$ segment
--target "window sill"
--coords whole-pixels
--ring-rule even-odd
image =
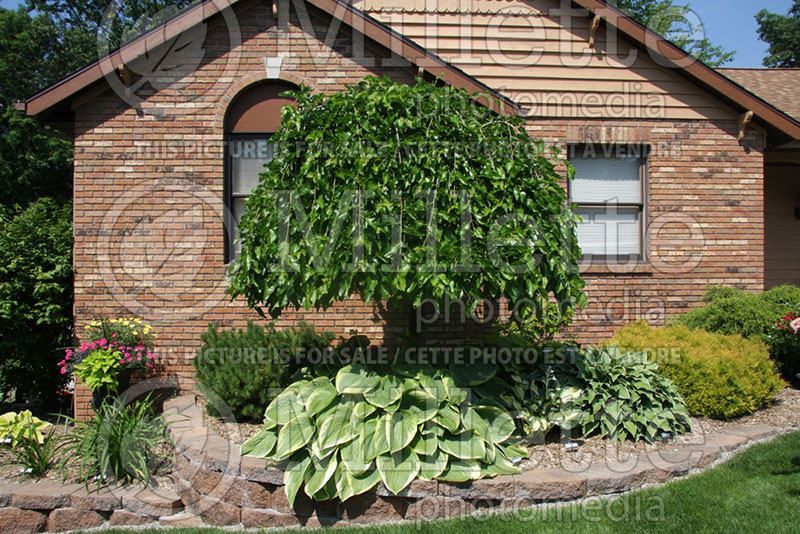
[[[653,275],[654,269],[650,263],[614,263],[614,260],[598,260],[594,263],[583,263],[579,264],[580,272],[582,274],[615,275],[630,275],[634,274],[643,275]]]

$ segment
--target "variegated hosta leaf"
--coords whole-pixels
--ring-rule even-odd
[[[417,455],[412,451],[407,449],[393,454],[385,454],[380,456],[376,459],[376,463],[380,477],[387,489],[393,493],[397,494],[410,484],[418,475],[420,468],[420,461]]]
[[[392,375],[381,377],[378,386],[374,389],[364,393],[365,400],[374,406],[381,408],[385,408],[399,401],[403,393],[403,382]]]
[[[349,365],[340,369],[337,374],[335,380],[336,391],[341,394],[358,394],[363,395],[378,386],[380,380],[378,376],[370,373],[366,367],[359,365]]]
[[[311,459],[306,455],[300,460],[293,460],[289,462],[284,472],[284,486],[289,504],[293,507],[298,492],[303,483],[306,474],[311,464]]]
[[[380,480],[380,476],[377,468],[373,466],[367,471],[363,473],[355,474],[349,471],[344,464],[340,463],[334,476],[339,499],[344,501],[351,497],[364,493],[372,489]]]
[[[446,434],[441,438],[439,438],[439,448],[444,452],[456,458],[463,459],[482,459],[486,453],[485,448],[486,446],[482,438],[470,431],[466,431],[458,435]]]
[[[448,463],[448,455],[440,450],[436,450],[433,455],[427,456],[419,456],[420,462],[420,467],[419,478],[426,480],[431,480],[435,479],[441,475],[447,467]]]
[[[468,430],[472,430],[476,435],[488,437],[489,429],[489,425],[478,413],[473,407],[463,407],[462,409],[461,416],[463,427]]]
[[[437,479],[447,482],[465,482],[477,479],[481,477],[481,470],[480,463],[474,460],[451,459],[447,468]]]
[[[362,400],[355,403],[354,408],[353,406],[352,422],[355,427],[363,423],[364,420],[370,415],[376,411],[376,407],[367,402]]]
[[[335,472],[338,465],[337,454],[332,454],[321,461],[315,458],[311,457],[311,465],[306,473],[304,480],[304,488],[307,495],[313,498],[329,481]]]
[[[283,426],[278,434],[275,456],[276,460],[288,459],[290,455],[311,441],[316,431],[314,424],[304,413],[300,413]]]
[[[294,390],[289,391],[285,390],[272,401],[265,411],[265,419],[281,426],[286,424],[299,414],[305,414],[306,409],[300,399],[298,393]]]
[[[447,393],[444,387],[442,380],[433,376],[424,374],[419,376],[419,383],[425,391],[437,399],[438,403],[443,402],[447,397]]]
[[[411,448],[419,455],[424,455],[429,456],[435,454],[438,448],[438,440],[436,435],[431,432],[422,432],[415,437],[411,444]]]
[[[407,447],[418,433],[418,422],[407,412],[396,412],[383,418],[386,426],[386,434],[390,452],[394,453]]]
[[[360,439],[355,439],[345,444],[340,449],[341,463],[351,474],[360,475],[364,474],[370,469],[374,467],[373,462],[375,455],[368,458],[368,454],[362,444]]]
[[[461,424],[461,417],[458,409],[449,404],[443,404],[440,408],[435,416],[434,415],[433,421],[437,424],[453,433],[457,432]]]
[[[306,402],[306,413],[310,416],[314,416],[330,406],[337,396],[337,392],[334,386],[329,381],[319,385],[310,394]]]
[[[492,379],[496,375],[498,368],[496,364],[479,361],[473,362],[468,365],[452,365],[452,371],[453,377],[462,383],[468,386],[477,386],[485,383]]]
[[[438,412],[439,403],[435,397],[428,393],[422,390],[413,390],[406,393],[401,403],[401,410],[409,414],[419,423],[423,423],[433,418]]]
[[[325,451],[334,447],[352,440],[355,436],[354,429],[352,423],[352,403],[340,403],[322,418],[318,419],[319,431],[318,439],[320,450]]]
[[[450,403],[454,405],[459,405],[467,399],[467,391],[457,386],[453,378],[449,376],[442,376],[442,383]]]
[[[257,434],[246,441],[242,446],[241,450],[241,454],[258,458],[265,458],[271,454],[277,441],[277,433],[272,429],[263,429]]]

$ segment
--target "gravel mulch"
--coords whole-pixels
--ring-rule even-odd
[[[622,463],[641,452],[667,450],[677,444],[703,444],[707,434],[723,431],[731,425],[760,424],[780,428],[800,428],[800,389],[787,388],[778,394],[772,403],[752,414],[727,421],[722,421],[709,418],[691,418],[692,432],[679,436],[673,441],[653,444],[628,442],[618,443],[598,437],[594,437],[583,440],[576,440],[579,446],[576,452],[566,452],[564,445],[558,439],[541,444],[536,444],[529,447],[531,459],[523,462],[520,468],[524,470],[563,468],[571,470],[602,462]],[[261,430],[261,424],[247,424],[225,423],[218,419],[207,415],[204,410],[204,425],[235,444],[240,445]]]
[[[16,456],[10,449],[8,445],[1,445],[0,450],[0,483],[24,482],[32,479],[22,473],[22,466],[17,463]],[[40,480],[68,483],[82,483],[79,477],[79,466],[72,464],[69,469],[62,471],[61,464],[69,453],[62,447],[56,450],[54,466]],[[171,461],[167,464],[159,466],[153,478],[153,487],[162,488],[175,492],[176,488],[170,476],[172,466]],[[49,428],[49,432],[60,434],[59,439],[64,439],[63,436],[71,431],[71,427],[62,425],[54,425]],[[170,450],[164,449],[158,453],[168,453]],[[89,486],[94,488],[94,482]]]

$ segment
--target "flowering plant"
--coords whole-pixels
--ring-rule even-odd
[[[792,326],[792,322],[800,317],[800,313],[793,311],[777,320],[773,330],[765,336],[765,340],[770,347],[770,355],[776,362],[785,379],[793,382],[800,383],[800,331]],[[800,309],[800,306],[794,305],[794,310]]]
[[[67,349],[63,360],[58,364],[61,374],[74,373],[80,377],[86,379],[85,375],[98,373],[89,373],[88,369],[100,370],[116,383],[116,376],[124,370],[139,371],[152,368],[157,357],[153,350],[155,336],[150,325],[145,323],[139,318],[103,319],[90,322],[85,328],[85,339],[77,349]]]

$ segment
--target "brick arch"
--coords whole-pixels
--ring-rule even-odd
[[[252,73],[242,77],[230,86],[220,99],[220,104],[215,111],[214,120],[214,132],[221,136],[224,131],[225,118],[229,107],[237,95],[254,85],[262,82],[271,81],[283,81],[292,83],[298,86],[305,85],[311,87],[314,92],[319,91],[309,80],[294,73],[281,71],[277,77],[267,75],[265,70]]]

